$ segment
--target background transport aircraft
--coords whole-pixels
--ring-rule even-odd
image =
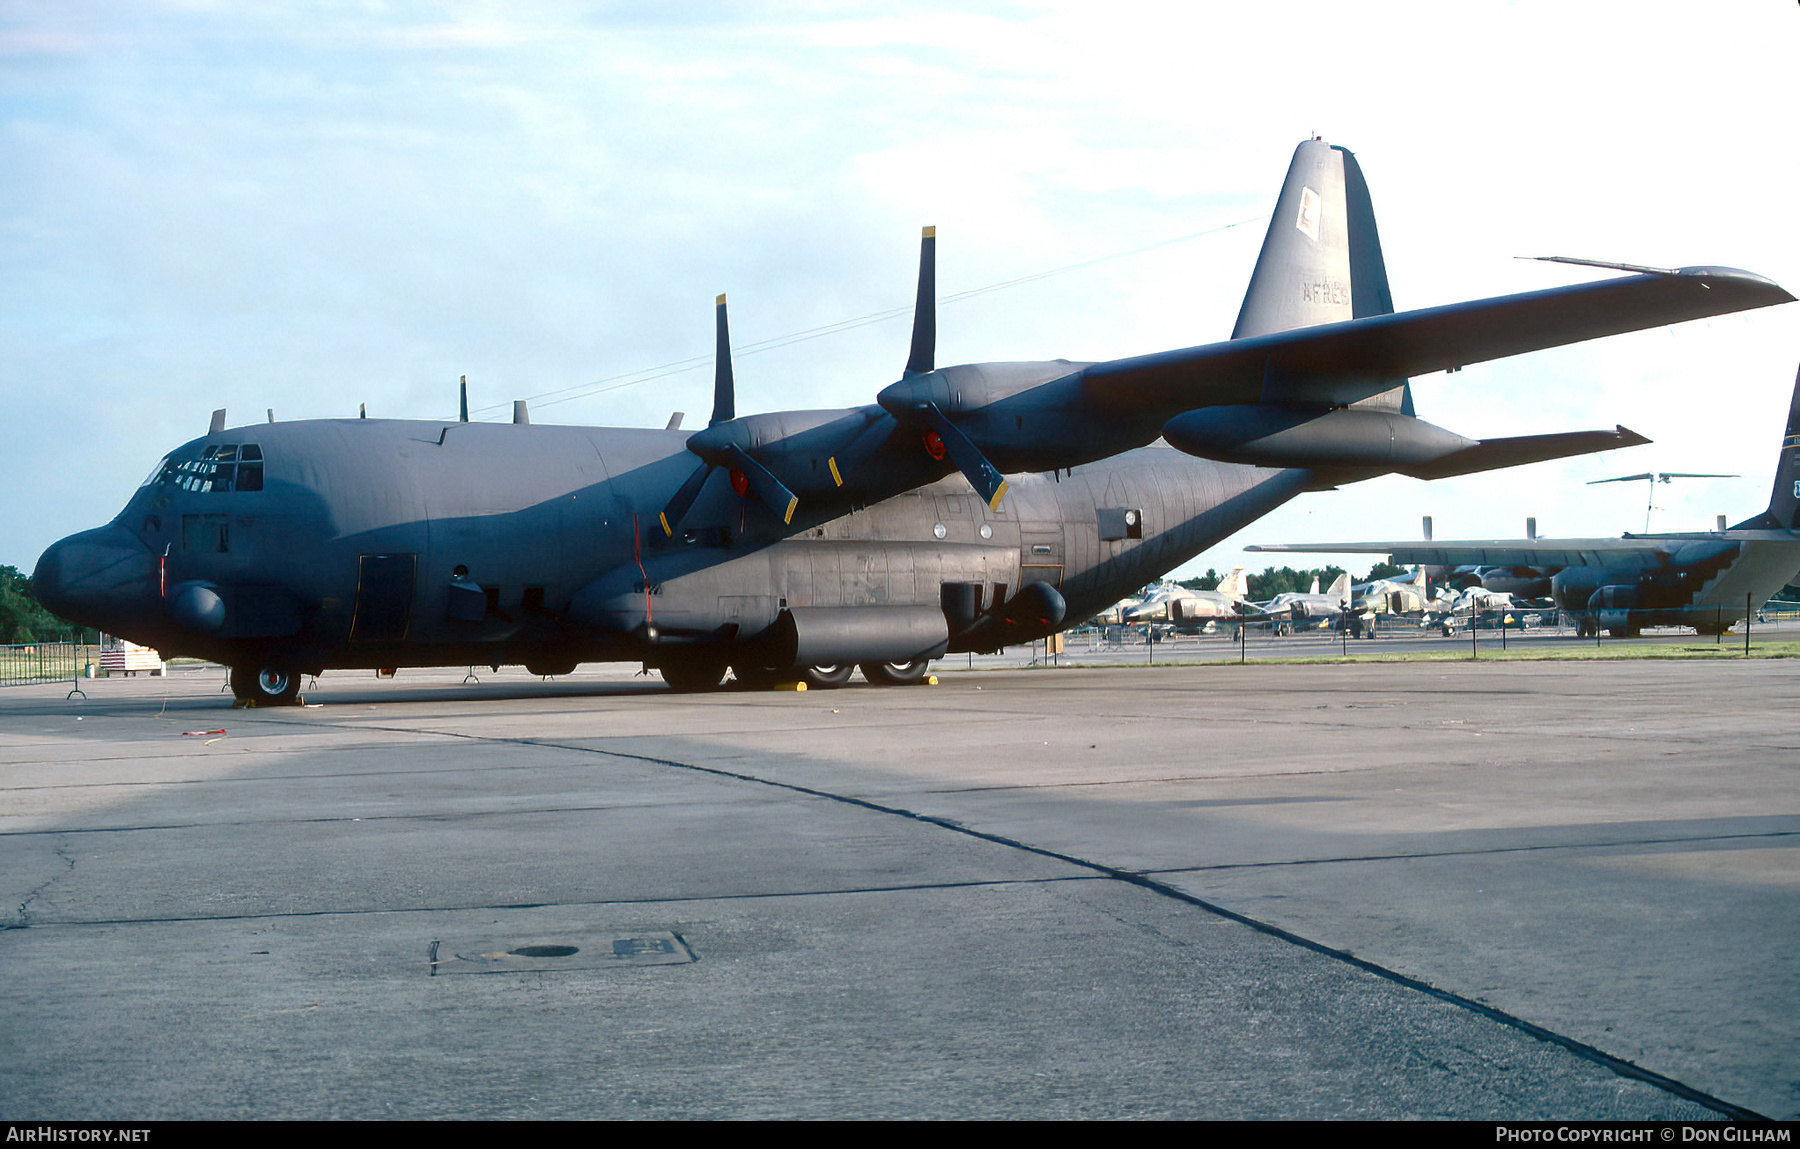
[[[1367,187],[1350,152],[1315,139],[1298,146],[1230,341],[1104,362],[1043,361],[935,367],[935,237],[926,229],[909,359],[901,377],[860,408],[736,415],[723,296],[717,308],[718,353],[712,421],[700,431],[534,426],[520,404],[513,425],[366,419],[285,422],[226,429],[222,410],[207,434],[172,451],[111,524],[58,541],[40,558],[33,585],[45,605],[66,617],[164,650],[225,662],[240,700],[291,703],[301,675],[332,667],[523,664],[537,674],[566,673],[581,661],[642,660],[678,690],[795,680],[839,686],[858,664],[872,683],[918,682],[932,657],[1032,640],[1096,612],[1299,494],[1392,472],[1439,478],[1644,442],[1623,429],[1473,441],[1415,418],[1409,376],[1572,342],[1793,300],[1779,285],[1747,272],[1709,266],[1659,271],[1395,314]]]
[[[1577,616],[1578,633],[1590,637],[1603,628],[1615,636],[1635,635],[1647,626],[1688,625],[1703,634],[1718,634],[1745,618],[1800,573],[1800,380],[1798,376],[1779,449],[1770,504],[1761,514],[1724,530],[1687,533],[1627,534],[1617,539],[1548,539],[1263,545],[1246,548],[1251,551],[1386,554],[1396,563],[1505,568],[1523,581],[1544,585],[1559,609]]]

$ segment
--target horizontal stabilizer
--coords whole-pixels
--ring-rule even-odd
[[[1400,473],[1422,479],[1436,479],[1645,444],[1650,440],[1619,425],[1614,431],[1588,431],[1513,437],[1483,440],[1471,447],[1442,456],[1425,463],[1397,469]]]
[[[1352,403],[1393,387],[1393,380],[1610,335],[1789,302],[1794,298],[1777,284],[1753,273],[1721,267],[1692,267],[1669,274],[1645,274],[1313,326],[1091,365],[1083,371],[1084,390],[1095,405],[1112,411],[1185,410],[1216,404],[1274,402],[1328,406]]]

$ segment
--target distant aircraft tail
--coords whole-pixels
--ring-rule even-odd
[[[1390,313],[1394,310],[1369,190],[1353,153],[1315,138],[1298,145],[1231,338],[1235,339]],[[1413,414],[1409,383],[1403,378],[1394,380],[1394,387],[1353,406]]]
[[[1761,515],[1736,525],[1735,529],[1771,528],[1800,531],[1800,375],[1798,375],[1778,456],[1770,504]]]
[[[1348,571],[1339,574],[1327,590],[1326,594],[1337,602],[1346,602],[1350,596],[1350,581]]]
[[[1216,589],[1239,601],[1248,600],[1248,585],[1247,574],[1244,567],[1235,567],[1226,578],[1221,581]]]

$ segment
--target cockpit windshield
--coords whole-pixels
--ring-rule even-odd
[[[185,452],[165,458],[146,484],[173,486],[186,491],[201,492],[258,491],[263,490],[263,457],[258,444],[207,444],[191,455]]]

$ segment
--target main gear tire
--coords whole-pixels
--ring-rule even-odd
[[[873,685],[892,686],[917,685],[925,679],[929,666],[929,659],[919,659],[910,662],[898,663],[862,663],[859,668],[865,679]]]
[[[799,681],[804,682],[809,689],[836,689],[846,684],[855,670],[854,664],[845,663],[829,665],[816,665],[800,668]]]
[[[297,705],[301,674],[289,668],[274,666],[259,667],[246,665],[231,667],[230,684],[233,694],[239,701],[258,706],[274,706]]]

